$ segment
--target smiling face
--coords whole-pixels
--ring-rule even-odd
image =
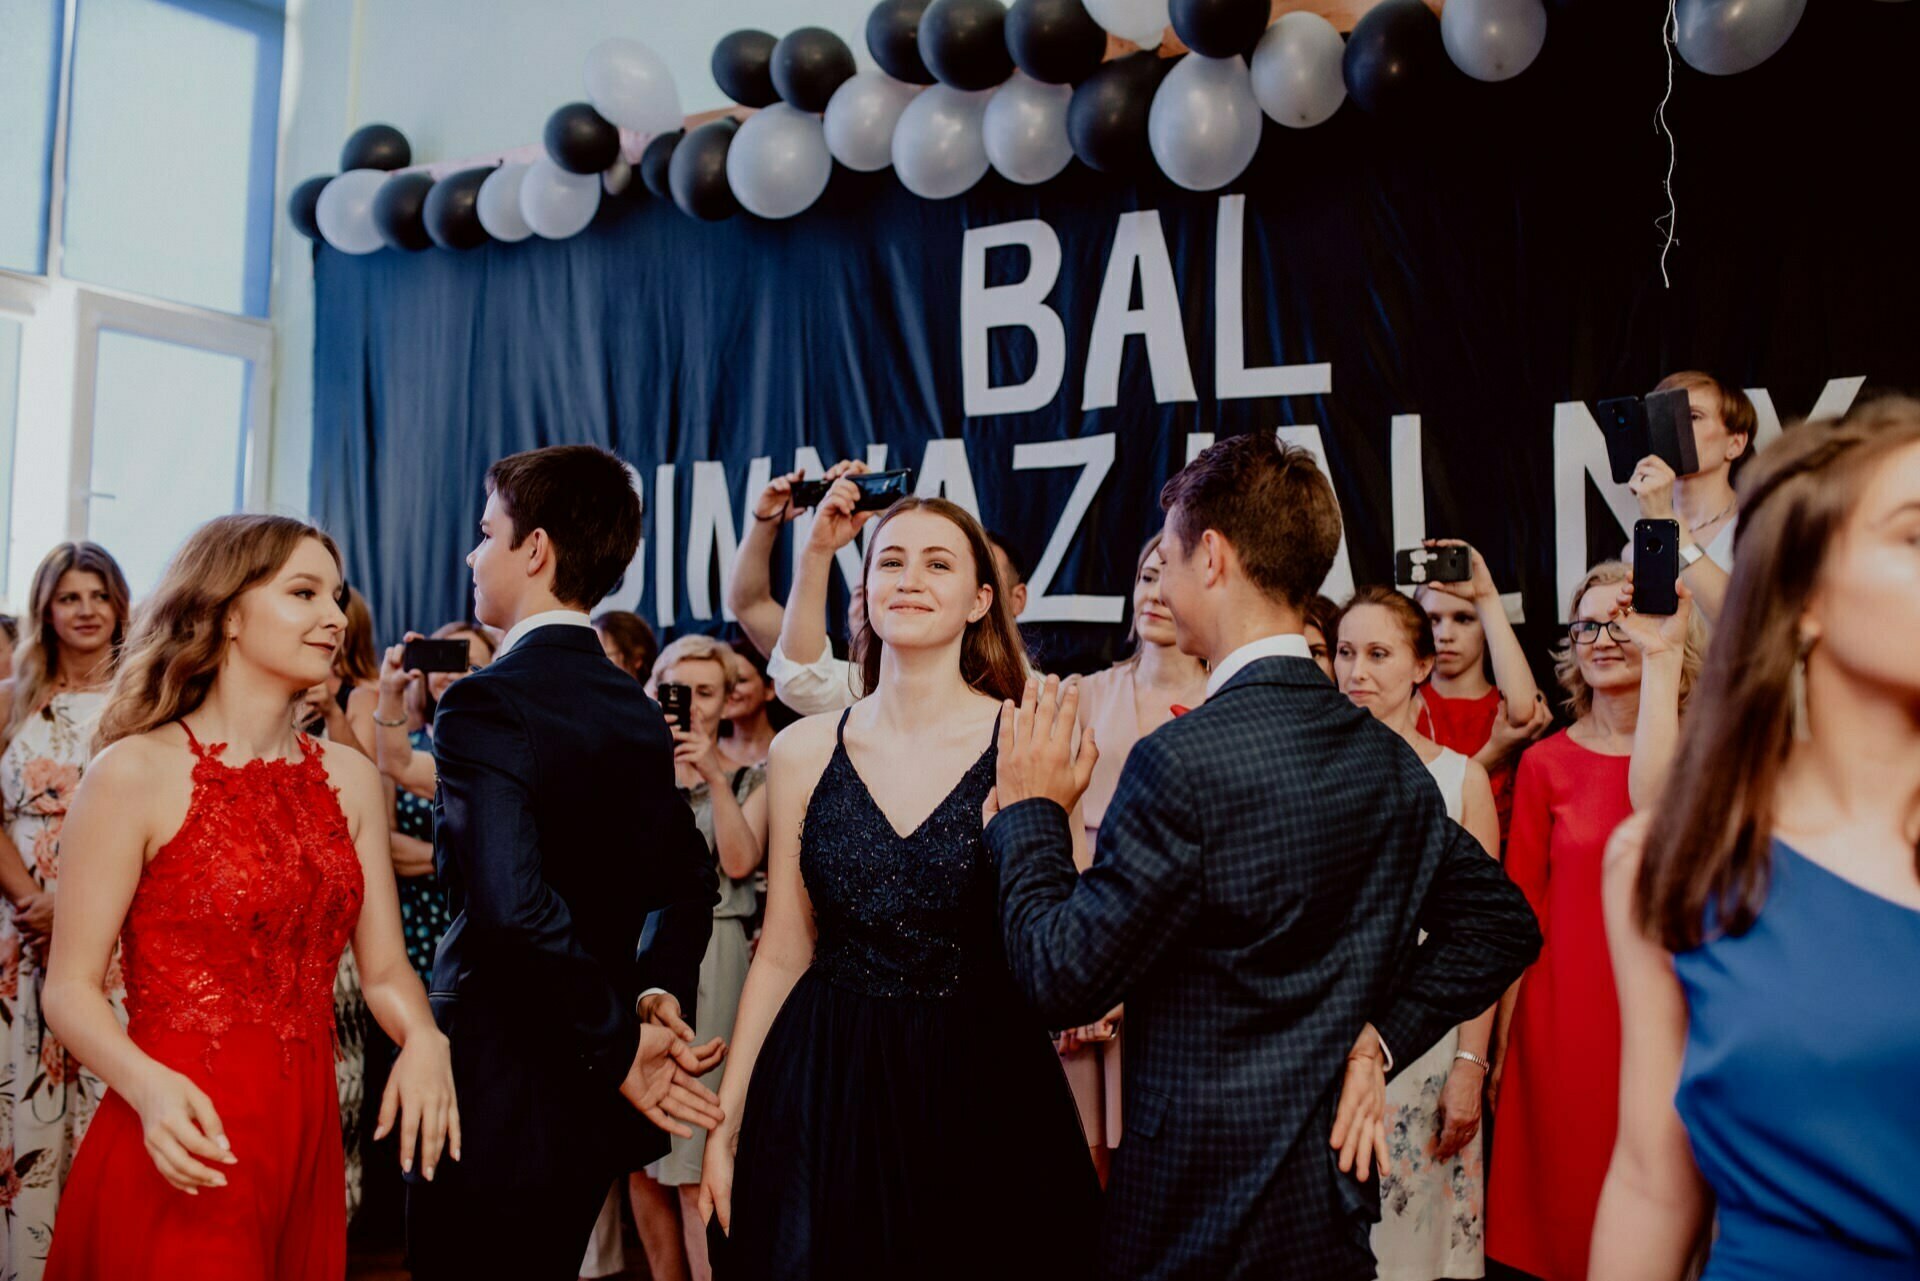
[[[1436,645],[1435,670],[1439,676],[1451,680],[1480,669],[1485,655],[1485,634],[1477,613],[1471,604],[1447,593],[1424,589],[1417,593],[1416,599],[1432,626]]]
[[[1573,650],[1580,674],[1589,688],[1596,693],[1637,689],[1641,675],[1641,662],[1638,649],[1630,644],[1621,644],[1603,625],[1592,644],[1574,644]],[[1574,621],[1584,620],[1604,623],[1618,617],[1614,606],[1619,590],[1619,583],[1596,584],[1583,593],[1574,614]]]
[[[985,616],[992,604],[993,588],[982,581],[964,532],[944,516],[920,508],[900,513],[880,528],[866,578],[865,598],[872,630],[887,647],[898,650],[940,648],[958,643],[969,624]]]
[[[1362,603],[1345,611],[1339,624],[1334,664],[1338,687],[1355,705],[1364,708],[1380,720],[1389,722],[1401,714],[1412,700],[1416,687],[1431,674],[1433,661],[1419,656],[1405,623],[1383,606]]]
[[[1172,614],[1159,591],[1165,563],[1160,549],[1156,547],[1142,561],[1134,585],[1132,604],[1135,633],[1143,643],[1164,647],[1176,645],[1177,637]]]
[[[111,644],[118,620],[107,583],[98,573],[71,568],[60,576],[48,605],[47,618],[61,647],[83,658],[92,656]]]
[[[347,622],[341,605],[342,583],[339,567],[325,546],[312,537],[300,540],[284,565],[272,577],[240,594],[229,613],[227,664],[242,663],[280,681],[291,696],[327,679]]]
[[[734,679],[732,692],[726,699],[722,712],[723,718],[736,722],[751,720],[757,713],[763,713],[773,696],[771,688],[755,666],[742,655],[735,653],[730,663]]]

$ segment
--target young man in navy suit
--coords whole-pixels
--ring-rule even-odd
[[[1340,517],[1331,487],[1309,455],[1261,432],[1216,443],[1165,486],[1162,592],[1183,650],[1210,662],[1208,701],[1132,746],[1088,872],[1075,875],[1069,813],[1089,780],[1096,749],[1089,730],[1075,752],[1077,689],[1031,683],[1021,710],[1005,712],[987,840],[999,861],[1003,932],[1012,973],[1050,1027],[1081,1026],[1125,1002],[1124,1142],[1115,1154],[1097,1272],[1116,1281],[1242,1278],[1359,1281],[1375,1276],[1368,1232],[1380,1208],[1367,1168],[1384,1157],[1384,1083],[1395,1061],[1413,1062],[1452,1026],[1485,1011],[1537,955],[1541,938],[1525,899],[1471,836],[1450,821],[1428,770],[1401,738],[1341,696],[1312,661],[1300,621],[1340,545]]]
[[[697,1081],[725,1052],[718,1040],[695,1048],[688,1025],[717,893],[715,864],[674,784],[671,737],[660,711],[634,680],[606,660],[586,612],[617,586],[640,538],[640,504],[619,458],[590,446],[563,446],[513,455],[490,469],[479,543],[470,556],[477,619],[507,633],[494,664],[453,685],[439,705],[434,731],[438,784],[435,865],[455,917],[438,950],[429,1001],[451,1044],[464,1150],[429,1179],[409,1174],[408,1230],[412,1272],[423,1281],[493,1277],[538,1281],[574,1279],[608,1186],[668,1151],[668,1135],[719,1122],[718,1099]]]

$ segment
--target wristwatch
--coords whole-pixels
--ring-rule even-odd
[[[1704,550],[1696,543],[1689,542],[1681,546],[1678,550],[1678,554],[1684,568],[1690,567],[1704,557]]]

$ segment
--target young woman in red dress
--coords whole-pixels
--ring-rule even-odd
[[[324,534],[296,520],[256,515],[215,519],[188,538],[138,620],[99,728],[101,746],[66,819],[60,913],[44,996],[48,1024],[110,1090],[79,1153],[60,1209],[46,1275],[49,1281],[108,1281],[192,1277],[200,1281],[336,1281],[345,1271],[345,1184],[332,1051],[334,976],[344,944],[354,942],[368,1007],[401,1050],[380,1108],[380,1135],[399,1123],[403,1167],[418,1159],[429,1179],[444,1150],[458,1159],[459,1134],[448,1048],[405,953],[388,845],[386,799],[375,768],[355,751],[310,739],[295,728],[293,708],[302,691],[326,679],[345,624],[339,552]],[[116,939],[122,943],[129,1026],[122,1030],[101,989]]]

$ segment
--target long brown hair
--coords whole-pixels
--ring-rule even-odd
[[[130,595],[126,579],[114,558],[100,545],[85,541],[60,543],[43,558],[35,573],[13,670],[14,692],[10,714],[0,738],[0,745],[10,741],[27,718],[43,708],[58,677],[59,643],[51,618],[54,595],[63,576],[71,570],[93,574],[103,581],[115,616],[109,663],[118,663],[129,625]]]
[[[1735,569],[1715,632],[1721,657],[1705,673],[1683,731],[1672,776],[1687,781],[1664,798],[1648,839],[1636,887],[1636,918],[1644,932],[1674,952],[1697,946],[1705,937],[1710,912],[1716,930],[1739,936],[1753,924],[1764,902],[1768,883],[1776,788],[1794,741],[1794,677],[1802,655],[1799,627],[1834,542],[1848,521],[1877,464],[1892,452],[1920,440],[1920,400],[1887,397],[1857,407],[1843,419],[1808,422],[1784,433],[1757,456],[1742,477]]]
[[[1147,642],[1139,635],[1137,617],[1130,607],[1129,612],[1129,628],[1126,639],[1132,647],[1130,654],[1119,662],[1119,666],[1137,666],[1145,649]],[[1136,561],[1136,568],[1131,586],[1136,589],[1149,560],[1160,548],[1164,535],[1164,527],[1152,535],[1143,545]],[[1131,606],[1131,592],[1128,600]]]
[[[862,583],[871,569],[872,549],[879,545],[879,534],[891,520],[904,513],[918,510],[947,519],[963,533],[973,559],[977,584],[993,588],[990,609],[981,619],[966,625],[960,661],[961,675],[969,687],[998,699],[1018,702],[1024,694],[1027,676],[1025,647],[1007,602],[1007,593],[999,582],[985,534],[978,520],[957,504],[939,497],[908,497],[897,502],[882,515],[875,526],[862,567]],[[862,673],[864,690],[870,693],[879,687],[883,643],[873,630],[870,614],[855,641],[854,652]]]
[[[304,522],[283,516],[251,514],[219,517],[200,526],[175,553],[157,589],[138,614],[97,732],[97,750],[123,738],[144,733],[186,716],[200,706],[217,673],[227,645],[225,622],[238,596],[275,576],[304,539],[318,540],[339,565],[339,549],[326,533]]]
[[[335,663],[336,669],[348,682],[358,685],[377,684],[380,665],[374,642],[373,620],[366,599],[355,589],[348,587],[343,608],[347,621]]]

